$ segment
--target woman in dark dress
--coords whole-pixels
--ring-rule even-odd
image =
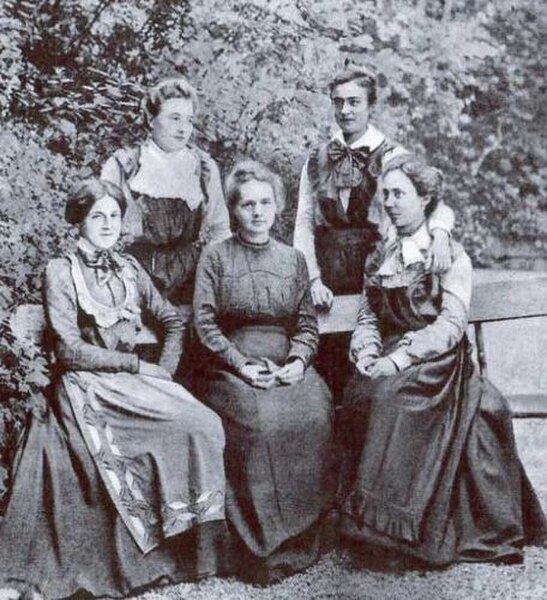
[[[271,238],[270,233],[276,214],[282,209],[284,196],[280,179],[259,163],[248,161],[236,165],[227,182],[227,199],[236,230],[233,237],[205,249],[198,267],[194,305],[195,326],[201,341],[211,356],[199,396],[222,417],[226,432],[227,517],[233,537],[233,566],[241,577],[264,583],[305,568],[318,558],[320,550],[322,517],[331,505],[332,487],[330,483],[331,433],[331,396],[325,384],[311,365],[318,341],[318,327],[309,289],[309,280],[305,260],[300,252]]]
[[[217,166],[213,158],[190,142],[198,104],[196,90],[183,78],[163,80],[149,90],[142,104],[142,114],[150,135],[141,145],[119,149],[105,162],[100,178],[114,183],[124,191],[128,204],[125,226],[128,239],[133,242],[128,251],[137,258],[163,296],[176,304],[189,304],[192,300],[196,265],[202,248],[206,243],[222,240],[230,235],[229,222]]]
[[[469,257],[458,243],[452,242],[452,265],[447,273],[433,276],[427,257],[432,238],[425,221],[439,199],[442,182],[441,173],[411,156],[396,158],[386,169],[383,179],[385,206],[395,226],[389,239],[372,254],[367,262],[361,308],[349,351],[357,369],[345,392],[343,408],[347,448],[340,490],[343,534],[358,542],[367,542],[438,566],[457,561],[522,561],[522,545],[545,540],[547,531],[544,515],[520,463],[514,441],[510,411],[504,398],[489,382],[479,376],[472,361],[466,333],[471,292],[472,269]]]
[[[110,183],[90,180],[67,202],[66,219],[81,229],[75,252],[49,262],[45,282],[45,308],[55,356],[55,396],[44,420],[34,419],[19,454],[7,511],[0,525],[0,581],[7,586],[35,585],[48,599],[63,598],[84,590],[96,596],[120,597],[152,582],[190,580],[217,572],[217,550],[225,536],[224,508],[225,486],[223,459],[224,436],[220,418],[170,379],[180,358],[183,324],[177,310],[163,299],[135,258],[115,252],[126,204],[120,189]],[[154,318],[164,330],[164,340],[159,365],[141,361],[135,352],[142,315]]]

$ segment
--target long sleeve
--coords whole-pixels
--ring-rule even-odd
[[[217,318],[219,310],[218,299],[218,291],[221,275],[217,257],[215,247],[209,247],[203,251],[198,264],[196,277],[193,308],[194,316],[194,323],[201,343],[238,373],[247,362],[253,362],[243,355],[238,349],[223,333],[218,324]]]
[[[379,358],[382,348],[382,342],[378,327],[378,323],[376,315],[372,310],[369,304],[366,287],[362,293],[357,318],[357,324],[350,341],[350,359],[353,363],[357,363],[363,358],[368,357]]]
[[[456,346],[461,340],[467,328],[472,284],[472,266],[468,255],[462,251],[455,259],[449,271],[440,277],[440,284],[442,292],[441,310],[434,322],[419,331],[411,332],[404,335],[397,349],[388,356],[398,365],[399,369],[403,369],[412,364],[430,360],[447,352]]]
[[[312,281],[321,276],[315,249],[315,207],[316,201],[307,172],[308,163],[307,161],[302,170],[300,181],[298,203],[294,231],[293,246],[299,250],[304,254],[308,268],[309,276]]]
[[[131,260],[138,273],[138,285],[141,307],[147,312],[161,325],[163,336],[159,365],[166,369],[169,373],[174,374],[179,364],[182,352],[185,323],[179,311],[165,299],[161,295],[155,287],[149,276],[136,260]]]
[[[207,185],[207,191],[208,201],[206,207],[203,223],[202,230],[206,233],[206,237],[209,243],[214,243],[230,237],[231,233],[229,220],[229,216],[222,188],[220,175],[218,167],[213,159],[209,159],[208,164],[210,171],[210,176]]]
[[[298,358],[303,361],[305,366],[308,366],[312,360],[317,350],[319,335],[316,313],[311,296],[309,275],[304,256],[299,253],[297,269],[299,302],[298,303],[298,316],[294,334],[291,337],[288,359]]]
[[[58,364],[66,370],[79,370],[117,372],[124,371],[134,373],[138,371],[138,355],[131,353],[126,353],[99,347],[87,342],[82,338],[78,323],[78,311],[76,291],[72,281],[72,277],[68,260],[64,259],[57,259],[49,262],[46,270],[45,285],[45,306],[47,318],[52,330],[54,338],[54,350]]]
[[[453,210],[441,200],[429,217],[428,222],[428,227],[430,231],[432,231],[437,228],[442,229],[451,234],[455,224],[455,218]]]

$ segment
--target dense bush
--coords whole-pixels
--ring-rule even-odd
[[[332,116],[325,91],[330,75],[348,60],[374,68],[379,74],[380,98],[374,117],[380,128],[403,144],[422,153],[445,172],[447,201],[456,209],[459,234],[477,264],[490,265],[495,258],[489,250],[494,241],[502,248],[518,242],[547,255],[547,153],[542,142],[546,127],[543,33],[547,26],[547,6],[536,0],[365,0],[137,0],[4,0],[0,7],[0,256],[0,419],[11,441],[28,408],[42,401],[40,393],[47,372],[44,356],[13,339],[7,326],[9,315],[20,302],[39,301],[41,272],[48,258],[64,249],[71,236],[61,217],[65,194],[75,180],[96,170],[112,151],[145,135],[137,113],[143,89],[163,76],[184,73],[199,87],[203,103],[196,136],[226,171],[240,156],[251,156],[269,163],[283,175],[289,189],[289,204],[279,231],[286,240],[291,238],[299,171],[310,147],[328,135]],[[13,444],[0,443],[0,465],[10,461]]]

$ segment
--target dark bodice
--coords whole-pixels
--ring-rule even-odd
[[[146,195],[138,195],[137,201],[142,211],[142,219],[143,233],[139,241],[155,245],[186,244],[192,244],[198,240],[203,217],[203,203],[193,210],[181,199],[173,198],[153,198]]]
[[[441,309],[441,302],[442,298],[437,279],[430,273],[424,271],[422,262],[410,268],[411,278],[408,285],[399,287],[383,287],[379,285],[367,285],[367,296],[370,308],[378,318],[379,330],[383,339],[398,337],[410,331],[418,331],[435,321]]]
[[[293,249],[270,240],[267,246],[261,247],[246,245],[235,238],[224,246],[226,253],[222,258],[223,267],[218,290],[218,319],[222,329],[231,330],[248,325],[290,325],[296,323],[299,312],[299,305],[307,283],[302,281],[302,266],[298,261],[299,256]]]

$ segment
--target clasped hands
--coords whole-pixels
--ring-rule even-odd
[[[267,389],[277,385],[290,385],[298,382],[302,380],[304,376],[305,366],[303,361],[298,358],[294,358],[280,367],[272,361],[268,359],[264,359],[259,363],[247,363],[241,369],[240,373],[242,378],[251,385],[258,388]]]
[[[379,358],[370,356],[366,356],[359,359],[356,365],[357,370],[362,374],[372,379],[391,376],[398,372],[396,364],[388,357],[381,357]]]

